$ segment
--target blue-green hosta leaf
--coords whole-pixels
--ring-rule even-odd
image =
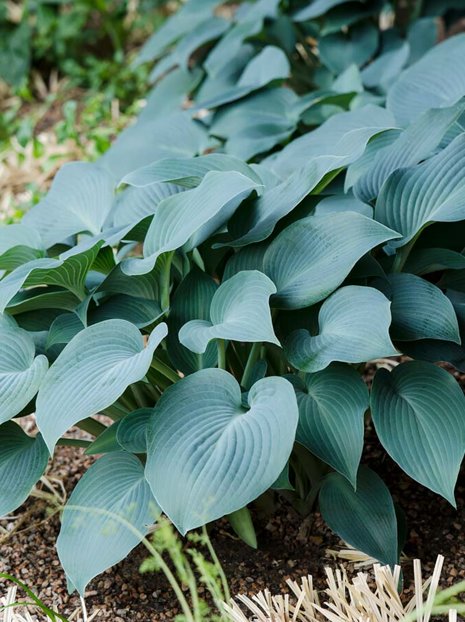
[[[182,68],[178,68],[172,71],[156,84],[146,96],[146,104],[139,113],[139,120],[151,119],[165,117],[177,110],[181,110],[187,96],[197,88],[203,76],[203,71],[198,67],[191,71]]]
[[[307,6],[306,6],[295,13],[293,17],[293,21],[300,22],[309,20],[320,16],[327,12],[331,9],[337,6],[346,2],[348,0],[316,0]],[[363,2],[363,0],[355,0],[358,2]]]
[[[167,333],[166,323],[158,325],[151,334],[145,347],[143,337],[135,326],[124,320],[113,319],[91,326],[77,334],[65,348],[46,374],[37,398],[36,409],[37,422],[51,453],[57,440],[66,430],[79,421],[95,414],[114,403],[129,385],[142,379],[150,366],[155,349]],[[68,406],[63,410],[64,403]]]
[[[176,368],[186,375],[204,368],[215,367],[217,363],[217,348],[215,343],[210,343],[203,354],[193,353],[182,345],[178,338],[178,334],[183,325],[193,319],[202,320],[209,320],[211,302],[218,286],[212,278],[195,266],[188,274],[179,285],[172,298],[168,322],[167,350],[171,361]]]
[[[219,77],[239,55],[244,41],[248,38],[258,34],[263,29],[263,22],[266,17],[273,18],[276,16],[279,0],[258,0],[253,3],[245,3],[240,6],[234,17],[236,23],[226,35],[222,37],[209,54],[206,59],[203,66],[211,78]]]
[[[444,270],[461,270],[465,269],[465,255],[449,249],[441,248],[425,248],[423,249],[415,249],[410,253],[404,266],[404,270],[411,273],[421,275]],[[449,286],[454,289],[452,285]]]
[[[465,447],[465,398],[461,389],[452,375],[446,371],[430,363],[419,361],[410,361],[395,368],[392,373],[381,369],[376,373],[371,394],[371,411],[376,430],[381,442],[391,456],[408,475],[427,487],[443,496],[455,507],[454,489]]]
[[[465,68],[462,61],[465,53],[465,35],[461,34],[450,38],[440,44],[435,46],[417,62],[403,72],[389,90],[387,98],[387,106],[400,124],[406,125],[416,119],[424,112],[430,109],[451,106],[465,95]]]
[[[168,158],[189,158],[203,152],[209,145],[206,128],[192,118],[192,113],[185,111],[172,111],[169,115],[157,117],[141,116],[135,124],[129,126],[122,131],[112,145],[100,159],[101,165],[106,167],[114,175],[115,179],[119,180],[131,171],[147,165],[157,160]]]
[[[4,516],[16,509],[25,501],[33,487],[43,474],[48,462],[48,454],[46,446],[40,435],[33,438],[24,433],[20,426],[11,421],[1,424],[0,429],[0,516]]]
[[[277,293],[272,299],[272,305],[281,308],[302,308],[316,303],[323,299],[340,285],[360,258],[377,245],[398,236],[395,232],[366,217],[354,212],[342,212],[304,218],[292,224],[279,234],[270,245],[264,256],[263,270],[277,286]]]
[[[115,319],[121,319],[129,322],[139,328],[144,328],[150,325],[162,316],[165,312],[161,309],[160,302],[132,296],[125,294],[116,294],[106,300],[101,302],[94,310],[89,313],[89,324],[96,324],[106,320]]]
[[[390,246],[397,247],[407,244],[423,227],[432,222],[452,222],[465,219],[465,178],[462,173],[465,162],[465,133],[455,139],[443,150],[425,162],[414,167],[395,171],[383,185],[375,207],[375,219],[403,234],[402,239],[390,242]]]
[[[33,249],[43,249],[43,242],[37,229],[33,227],[30,227],[22,223],[17,224],[5,225],[0,226],[0,255],[17,246],[22,246],[29,247]]]
[[[237,100],[265,86],[275,80],[288,78],[290,71],[290,66],[286,55],[281,49],[275,46],[269,45],[261,50],[247,65],[238,80],[236,85],[211,99],[198,103],[197,106],[201,108],[211,108],[220,106]]]
[[[383,184],[392,172],[401,168],[411,166],[430,156],[437,147],[449,128],[453,125],[463,112],[465,108],[465,104],[461,102],[453,107],[429,110],[424,113],[404,131],[400,135],[395,141],[375,153],[371,160],[369,168],[357,181],[354,187],[354,194],[366,203],[377,197]],[[350,186],[346,182],[346,189]]]
[[[164,56],[155,66],[150,74],[149,78],[150,82],[154,82],[175,67],[179,66],[184,69],[188,69],[189,60],[191,56],[197,49],[206,44],[217,39],[229,29],[230,23],[224,18],[213,16],[197,25],[176,45],[171,53]]]
[[[378,133],[396,128],[396,123],[391,113],[383,108],[370,104],[360,108],[335,115],[318,128],[292,141],[281,151],[268,157],[263,162],[284,179],[306,165],[312,157],[331,156],[341,156],[341,166],[345,166],[362,155],[369,140]]]
[[[164,23],[146,42],[142,48],[135,62],[139,64],[154,60],[162,54],[169,46],[201,24],[211,18],[214,9],[216,5],[220,4],[221,0],[191,0]]]
[[[207,155],[190,158],[175,158],[159,160],[139,169],[133,171],[124,177],[121,182],[133,186],[141,188],[155,184],[170,182],[189,188],[197,187],[207,173],[211,171],[225,172],[230,171],[236,171],[261,184],[260,178],[249,165],[235,157],[223,154],[207,154]]]
[[[27,332],[18,328],[1,326],[0,331],[0,339],[2,346],[0,350],[0,424],[12,418],[22,411],[22,410],[37,393],[48,368],[48,359],[42,355],[35,357],[35,348],[33,340]]]
[[[349,211],[358,213],[364,216],[371,218],[373,217],[373,207],[367,203],[365,203],[356,198],[351,194],[346,194],[342,195],[334,195],[323,198],[317,205],[313,214],[320,215],[337,212],[337,213]]]
[[[118,264],[110,273],[104,281],[99,286],[98,291],[107,294],[125,294],[129,292],[132,296],[151,300],[160,300],[160,295],[159,291],[160,271],[158,266],[153,270],[143,275],[127,276],[121,269],[121,264]]]
[[[0,313],[4,310],[21,288],[46,285],[57,286],[67,289],[79,298],[83,297],[85,293],[84,285],[86,276],[95,260],[102,245],[102,241],[90,247],[85,243],[62,254],[58,259],[50,258],[40,258],[24,264],[0,280]]]
[[[179,339],[181,343],[192,351],[198,353],[204,353],[210,341],[214,339],[232,340],[243,342],[268,342],[280,345],[274,333],[269,304],[269,297],[276,292],[276,288],[271,280],[265,275],[258,271],[241,271],[221,284],[212,298],[210,309],[210,320],[193,320],[184,325],[179,332]]]
[[[393,501],[387,487],[378,475],[366,467],[361,466],[358,473],[356,491],[346,479],[338,473],[331,473],[326,477],[321,489],[319,497],[320,510],[324,519],[332,530],[336,533],[348,544],[387,565],[394,566],[398,561],[398,535],[396,514]]]
[[[398,76],[408,60],[410,52],[410,46],[406,41],[399,37],[398,43],[389,47],[384,51],[367,66],[363,69],[362,74],[363,84],[369,89],[377,88],[385,93],[387,89]]]
[[[112,227],[123,227],[126,225],[134,225],[141,221],[146,217],[154,214],[160,202],[167,197],[178,193],[181,189],[172,184],[166,183],[155,183],[145,188],[131,187],[127,188],[117,196],[111,215]]]
[[[396,340],[402,340],[437,339],[454,342],[460,344],[461,340],[457,318],[452,304],[439,288],[427,281],[412,274],[401,273],[388,275],[392,297],[391,307],[392,323],[391,336]]]
[[[89,468],[75,487],[63,512],[61,528],[57,543],[58,556],[69,579],[83,597],[88,582],[97,575],[125,558],[147,533],[147,528],[156,518],[158,513],[148,485],[144,478],[143,466],[138,458],[126,452],[117,452],[103,456]]]
[[[297,430],[296,440],[325,462],[347,478],[355,488],[358,469],[363,448],[364,426],[364,414],[369,404],[369,397],[366,385],[356,371],[347,365],[334,364],[315,374],[306,374],[304,379],[297,376],[289,377],[295,389],[299,408],[299,424]]]
[[[274,483],[282,471],[292,450],[298,419],[298,407],[292,386],[285,378],[273,377],[258,381],[248,393],[248,407],[243,406],[239,384],[228,372],[218,369],[207,369],[188,376],[165,391],[155,407],[155,413],[148,431],[148,450],[146,475],[157,502],[182,533],[240,509],[259,496]]]
[[[223,172],[209,171],[198,187],[165,199],[159,205],[146,236],[144,247],[144,259],[128,259],[123,262],[122,269],[127,274],[143,274],[152,270],[159,256],[165,252],[175,250],[186,244],[186,251],[200,244],[223,225],[230,217],[242,200],[255,190],[259,190],[263,187],[240,173],[233,171]]]
[[[66,313],[58,316],[51,325],[47,335],[46,346],[45,345],[47,351],[53,348],[55,352],[56,348],[64,347],[79,332],[85,328],[84,324],[77,313]]]
[[[332,33],[322,37],[319,42],[319,55],[322,63],[335,74],[340,74],[352,64],[359,66],[364,65],[375,54],[379,41],[379,30],[370,22],[362,22],[343,32]]]
[[[311,373],[324,369],[333,361],[352,363],[359,363],[378,358],[398,355],[389,337],[389,326],[391,322],[390,303],[382,293],[370,287],[354,286],[346,286],[333,293],[322,305],[318,315],[319,331],[318,336],[312,336],[304,329],[293,331],[285,345],[289,362],[299,370]]]
[[[268,246],[265,242],[261,244],[253,244],[243,247],[229,258],[225,266],[223,276],[223,280],[227,280],[239,272],[245,270],[258,270],[263,272],[263,259]]]
[[[120,422],[116,433],[116,437],[119,444],[124,450],[133,453],[145,453],[147,450],[147,427],[154,413],[154,408],[142,408],[128,414]]]
[[[100,166],[93,163],[79,162],[72,162],[62,166],[54,179],[51,187],[45,198],[24,215],[23,222],[27,226],[36,230],[42,238],[44,247],[48,248],[57,243],[63,242],[67,237],[82,232],[89,232],[96,235],[100,232],[111,208],[114,196],[114,181],[110,174]]]

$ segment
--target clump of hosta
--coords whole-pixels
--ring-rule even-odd
[[[320,0],[310,3],[267,0],[222,7],[214,0],[188,1],[142,49],[140,61],[158,60],[151,75],[155,85],[136,124],[124,131],[98,163],[69,163],[59,171],[47,196],[17,224],[0,228],[0,515],[12,512],[25,500],[58,445],[83,445],[88,453],[101,455],[81,478],[64,510],[57,548],[71,586],[83,593],[90,579],[127,555],[163,511],[182,534],[227,515],[238,534],[254,547],[257,543],[248,505],[262,495],[287,497],[304,516],[318,506],[325,520],[348,544],[392,567],[399,558],[403,529],[388,489],[378,474],[361,463],[365,422],[370,418],[385,450],[409,476],[454,504],[454,488],[465,447],[465,398],[453,375],[434,363],[445,361],[464,371],[465,281],[465,132],[465,34],[436,45],[438,22],[433,3],[426,3],[419,19],[384,31],[378,26],[385,3],[353,4]],[[369,392],[364,379],[365,363],[402,354],[414,359],[376,372]],[[39,434],[30,437],[21,428],[21,417],[35,412]],[[71,437],[74,425],[92,434],[92,442]],[[445,1],[438,10],[448,23],[453,17]],[[103,425],[99,413],[115,422]]]

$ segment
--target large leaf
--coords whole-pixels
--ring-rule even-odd
[[[444,497],[455,507],[454,489],[465,448],[465,398],[461,389],[452,375],[446,371],[429,363],[420,361],[411,361],[398,366],[390,373],[380,368],[376,374],[371,395],[371,407],[374,424],[381,442],[393,459],[413,478]]]
[[[90,246],[87,242],[79,245],[64,253],[58,258],[40,258],[24,264],[0,280],[0,313],[4,310],[21,288],[27,288],[36,286],[49,285],[61,287],[67,289],[81,299],[85,296],[85,279],[95,260],[102,245],[102,241]]]
[[[209,171],[234,171],[238,172],[261,184],[260,179],[251,167],[237,158],[223,154],[208,154],[192,158],[173,158],[160,160],[133,171],[124,177],[121,182],[140,188],[157,184],[169,182],[189,188],[195,188]]]
[[[435,339],[450,341],[460,344],[461,340],[457,318],[452,304],[439,288],[427,281],[415,275],[405,273],[403,274],[393,274],[388,277],[391,290],[392,336],[394,340],[404,340]]]
[[[243,406],[239,384],[228,372],[218,369],[207,369],[189,376],[167,389],[157,403],[148,435],[148,450],[146,475],[158,504],[182,533],[240,509],[263,493],[275,482],[283,469],[292,450],[298,419],[298,407],[292,386],[285,378],[273,377],[260,380],[250,389],[247,399],[248,407]]]
[[[4,423],[0,426],[0,516],[4,516],[17,508],[25,501],[34,485],[44,473],[48,460],[47,448],[40,435],[33,438],[24,433],[20,426],[11,421]]]
[[[383,226],[378,222],[354,212],[342,212],[304,218],[291,225],[281,232],[270,245],[264,256],[263,270],[277,286],[277,293],[272,299],[272,305],[279,308],[302,308],[313,304],[323,299],[341,284],[359,259],[374,247],[398,236],[395,232]]]
[[[342,158],[357,157],[361,156],[369,140],[378,133],[395,128],[396,123],[392,115],[386,109],[370,104],[360,108],[335,115],[318,128],[292,141],[281,151],[268,157],[264,162],[278,174],[283,180],[305,165],[311,157],[330,156],[340,156],[341,166],[350,163]]]
[[[378,475],[362,465],[358,472],[356,492],[352,487],[350,483],[338,473],[331,473],[325,479],[319,495],[320,510],[324,519],[332,530],[338,534],[348,544],[385,564],[393,566],[398,562],[397,523],[394,505],[388,489]]]
[[[57,543],[58,555],[65,571],[73,586],[84,596],[86,586],[91,579],[127,556],[146,534],[148,526],[157,518],[157,511],[149,486],[145,480],[143,466],[137,457],[125,452],[116,452],[104,456],[91,466],[79,481],[64,509],[61,528]]]
[[[463,112],[465,104],[462,102],[450,108],[428,110],[424,114],[404,131],[400,135],[394,142],[376,152],[371,159],[369,168],[357,181],[354,187],[354,192],[356,196],[367,202],[376,198],[383,184],[392,172],[401,168],[411,166],[430,156],[437,147],[445,134]],[[346,183],[346,189],[351,186]]]
[[[63,241],[69,236],[82,232],[89,232],[96,235],[100,232],[112,205],[114,194],[114,180],[101,166],[92,163],[78,162],[71,162],[63,166],[56,175],[49,191],[45,198],[24,215],[23,220],[24,224],[38,231],[46,248]]]
[[[167,346],[168,354],[175,367],[186,375],[204,368],[217,366],[217,348],[215,343],[209,344],[203,354],[193,353],[180,343],[178,336],[179,332],[183,325],[194,319],[208,321],[210,317],[210,308],[213,297],[217,289],[217,285],[213,279],[195,266],[183,280],[176,290],[172,298],[168,322],[169,330],[167,340]]]
[[[333,293],[322,305],[318,315],[319,331],[318,336],[311,336],[308,331],[302,329],[292,332],[286,344],[286,350],[289,362],[299,370],[311,373],[322,370],[333,361],[352,363],[359,363],[382,357],[394,356],[398,354],[391,342],[388,331],[391,322],[390,303],[382,293],[370,287],[354,286],[346,286]]]
[[[265,275],[258,271],[241,271],[223,283],[214,294],[211,303],[209,320],[196,319],[189,322],[182,327],[179,333],[179,339],[181,343],[192,351],[198,353],[204,353],[211,339],[220,339],[244,342],[268,342],[280,345],[274,333],[269,304],[269,297],[276,292],[276,288],[271,280]]]
[[[387,106],[393,113],[398,122],[405,125],[417,119],[421,113],[429,109],[449,106],[457,102],[465,93],[465,68],[462,61],[465,53],[465,35],[462,34],[451,38],[434,47],[417,62],[403,72],[388,92]]]
[[[142,408],[130,413],[117,423],[119,423],[117,428],[116,437],[118,443],[126,451],[134,453],[145,453],[147,450],[147,427],[154,412],[152,408]]]
[[[2,327],[0,329],[0,338],[2,346],[0,352],[0,423],[7,421],[21,412],[38,391],[48,368],[48,359],[42,355],[35,357],[35,347],[32,339],[27,332],[17,328]]]
[[[29,227],[22,223],[18,224],[4,225],[0,225],[0,255],[2,255],[10,249],[18,246],[25,247],[29,247],[33,249],[43,249],[43,243],[39,233],[34,227]]]
[[[174,42],[210,18],[216,5],[220,4],[220,0],[192,0],[185,5],[163,24],[146,42],[142,48],[137,58],[137,64],[153,60],[159,56]]]
[[[351,28],[347,29],[343,32],[332,33],[322,37],[319,42],[319,54],[322,63],[330,69],[333,73],[337,74],[341,73],[353,64],[360,66],[364,65],[374,54],[378,46],[379,38],[379,30],[370,22],[360,22]]]
[[[389,242],[392,247],[404,246],[425,226],[432,222],[451,222],[461,220],[465,217],[465,178],[462,173],[465,162],[465,134],[462,134],[436,155],[425,162],[415,167],[397,170],[387,180],[381,190],[375,208],[375,218],[381,222],[402,234],[402,240]]]
[[[169,114],[157,116],[141,115],[135,124],[130,125],[122,131],[112,145],[105,153],[100,160],[101,164],[110,170],[118,181],[129,172],[158,160],[166,158],[188,158],[203,152],[208,146],[208,137],[204,126],[192,118],[192,112],[171,110]]]
[[[78,333],[66,347],[47,372],[37,398],[36,416],[38,425],[51,453],[57,440],[66,430],[79,421],[97,413],[115,402],[129,385],[143,378],[150,366],[155,349],[167,333],[166,324],[161,324],[154,329],[145,347],[143,337],[135,326],[124,320],[115,319],[105,321],[87,328]]]
[[[118,195],[111,214],[111,222],[114,227],[123,227],[126,225],[134,225],[141,221],[146,217],[154,214],[159,204],[163,199],[179,192],[181,189],[170,183],[156,183],[142,188],[136,187],[127,188]]]
[[[299,409],[299,424],[297,430],[296,440],[325,462],[347,478],[355,488],[358,469],[363,448],[364,426],[364,414],[370,402],[366,385],[356,371],[347,365],[333,364],[324,370],[314,374],[306,374],[303,379],[298,376],[288,376],[295,388]]]
[[[210,108],[220,106],[231,102],[241,98],[257,90],[278,79],[284,79],[289,76],[290,68],[289,62],[284,52],[276,46],[268,45],[263,48],[247,65],[238,80],[236,85],[231,88],[226,90],[214,97],[205,101],[202,101],[197,105],[202,108]]]
[[[206,239],[226,222],[242,200],[254,190],[259,190],[261,186],[242,174],[234,171],[222,172],[212,171],[207,173],[198,187],[167,198],[160,203],[147,233],[144,248],[144,259],[127,259],[122,264],[123,271],[128,274],[143,274],[152,270],[158,257],[165,252],[175,250],[189,242],[188,247],[193,248]]]

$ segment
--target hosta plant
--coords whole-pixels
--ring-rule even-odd
[[[225,516],[248,544],[257,545],[248,505],[262,495],[285,495],[304,515],[318,506],[326,522],[351,545],[392,566],[397,562],[400,546],[396,507],[380,476],[361,463],[366,421],[370,419],[383,447],[409,476],[454,504],[454,487],[465,448],[465,398],[454,376],[436,362],[445,361],[465,372],[465,172],[465,34],[434,44],[460,14],[461,1],[412,3],[412,13],[399,19],[385,2],[282,2],[268,0],[224,6],[216,0],[190,1],[151,38],[140,53],[140,62],[154,61],[153,86],[138,122],[124,131],[98,163],[69,163],[59,171],[47,196],[17,224],[0,228],[0,370],[0,515],[11,512],[25,500],[58,445],[76,444],[99,457],[79,481],[63,513],[57,548],[71,586],[82,594],[90,579],[127,555],[162,511],[182,534]],[[403,354],[412,359],[376,372],[369,392],[363,376],[366,363]],[[33,437],[21,430],[21,417],[35,413],[39,433]],[[95,437],[91,443],[69,434],[74,425]]]

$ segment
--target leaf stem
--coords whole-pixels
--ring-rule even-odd
[[[250,351],[244,371],[241,382],[241,386],[246,389],[250,389],[250,382],[252,378],[252,374],[254,366],[258,359],[260,355],[261,347],[262,346],[261,342],[255,342]]]
[[[96,420],[91,417],[81,420],[75,426],[84,431],[85,431],[94,436],[98,436],[107,429],[107,426]]]
[[[157,371],[173,383],[177,382],[181,379],[179,375],[169,366],[158,359],[153,359],[151,365],[152,368]]]
[[[70,438],[62,437],[57,441],[56,445],[62,446],[79,447],[86,448],[92,444],[92,442],[87,440],[81,439]]]
[[[218,368],[221,369],[225,370],[226,368],[226,344],[225,340],[221,339],[217,339],[218,357]]]
[[[162,270],[160,287],[161,291],[161,305],[162,311],[166,314],[168,313],[170,305],[170,282],[171,266],[174,254],[174,251],[172,251],[168,253],[167,252],[164,258],[165,263]]]
[[[398,249],[395,256],[394,261],[392,268],[392,273],[397,273],[401,272],[418,237],[421,231],[421,229],[406,245]]]

